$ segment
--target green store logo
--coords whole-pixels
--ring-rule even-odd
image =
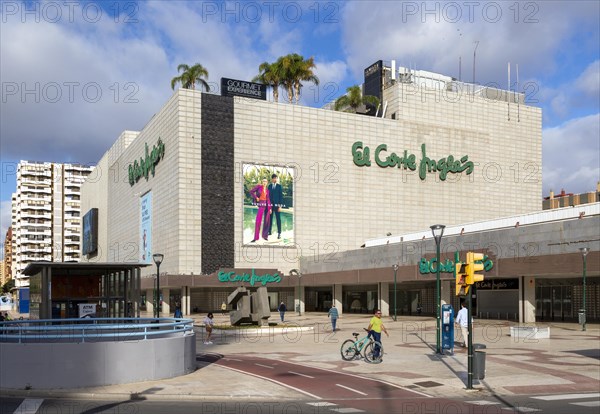
[[[448,173],[461,173],[466,171],[467,176],[474,171],[474,163],[468,160],[468,154],[456,160],[453,155],[440,159],[436,161],[427,157],[426,152],[426,144],[422,143],[421,148],[422,157],[418,166],[420,179],[425,181],[427,173],[438,172],[441,180],[445,181]],[[417,168],[416,154],[409,154],[407,150],[404,150],[403,154],[399,155],[393,152],[387,156],[388,148],[386,144],[381,144],[375,148],[374,161],[380,168],[394,167],[408,169],[414,172]],[[356,141],[352,146],[352,154],[354,164],[360,167],[371,167],[370,147],[364,146],[362,141]]]
[[[421,258],[419,265],[419,273],[424,274],[437,273],[438,264],[437,262],[437,258],[433,258],[430,260],[424,259],[426,258]],[[454,261],[447,259],[444,261],[440,261],[439,265],[440,273],[455,273],[455,263],[461,263],[458,252],[456,252]],[[493,261],[485,254],[483,260],[479,261],[476,261],[476,263],[483,263],[485,271],[490,271],[493,267]]]
[[[270,283],[281,283],[281,276],[277,272],[271,275],[271,274],[258,275],[255,273],[255,269],[252,269],[251,273],[247,273],[237,274],[233,271],[226,272],[224,271],[218,271],[218,278],[219,282],[244,282],[248,283],[252,286],[258,283],[264,286]]]
[[[141,177],[145,177],[146,181],[148,180],[150,172],[154,177],[155,173],[155,167],[162,158],[164,158],[165,146],[160,137],[159,137],[156,145],[153,146],[152,151],[149,152],[148,144],[145,142],[145,157],[138,160],[128,166],[129,185],[132,186],[139,181]]]

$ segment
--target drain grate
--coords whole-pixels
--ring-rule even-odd
[[[414,383],[415,385],[426,388],[430,388],[440,386],[444,385],[443,384],[432,381],[426,381],[422,382]]]

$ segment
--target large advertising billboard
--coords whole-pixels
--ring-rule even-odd
[[[152,195],[150,191],[141,197],[140,202],[140,246],[139,250],[140,254],[140,263],[152,263]]]
[[[244,185],[243,206],[243,232],[242,243],[250,245],[275,246],[288,246],[295,243],[294,228],[294,183],[295,171],[293,167],[248,163],[242,165]]]
[[[82,254],[85,255],[91,255],[97,253],[98,245],[97,241],[98,239],[98,208],[92,208],[84,215],[83,220],[83,231]]]

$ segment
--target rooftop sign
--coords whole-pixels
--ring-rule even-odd
[[[221,96],[227,96],[231,97],[236,96],[262,100],[266,100],[266,91],[267,85],[239,80],[225,78],[221,78]]]

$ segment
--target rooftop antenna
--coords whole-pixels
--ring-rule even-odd
[[[509,122],[510,120],[510,62],[508,62],[507,71],[508,69],[508,82],[507,101],[507,117]]]
[[[459,83],[461,80],[461,56],[459,56]]]
[[[473,95],[475,91],[475,87],[476,63],[476,51],[479,44],[479,41],[475,41],[476,46],[475,47],[473,57]]]
[[[516,95],[517,101],[517,121],[520,122],[520,99],[518,95]],[[518,93],[519,89],[519,72],[518,68],[519,68],[518,64],[516,64],[516,90]]]

